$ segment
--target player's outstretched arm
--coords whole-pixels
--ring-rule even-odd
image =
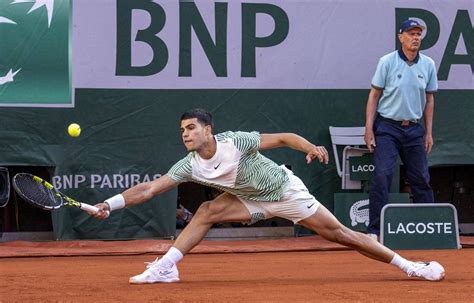
[[[280,147],[288,147],[297,150],[301,151],[307,154],[306,157],[308,165],[313,160],[317,158],[322,163],[326,164],[329,162],[329,158],[328,153],[324,146],[317,146],[311,143],[304,138],[296,134],[290,133],[277,133],[273,134],[261,134],[260,150],[270,149]]]
[[[102,203],[95,205],[100,211],[93,216],[99,219],[104,219],[108,217],[107,211],[111,211],[125,207],[140,204],[151,199],[155,196],[177,186],[178,182],[165,175],[157,179],[149,182],[141,183],[124,191],[123,193],[110,198]]]

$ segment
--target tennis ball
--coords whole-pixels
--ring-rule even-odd
[[[72,137],[78,137],[80,135],[81,131],[80,125],[76,123],[73,123],[68,126],[68,134]]]

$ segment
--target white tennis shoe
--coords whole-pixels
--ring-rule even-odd
[[[445,275],[445,271],[443,267],[439,263],[435,261],[429,262],[413,262],[414,269],[408,270],[407,274],[410,277],[419,277],[431,281],[439,281],[443,279]]]
[[[129,279],[129,284],[138,284],[159,283],[170,283],[179,281],[179,273],[176,265],[174,265],[170,268],[167,268],[159,264],[158,263],[159,258],[156,258],[156,260],[152,262],[145,262],[147,265],[147,269],[141,274],[134,276]]]

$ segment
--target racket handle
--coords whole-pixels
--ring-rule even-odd
[[[96,207],[88,204],[82,203],[80,203],[80,207],[81,209],[86,211],[87,212],[92,213],[96,213],[100,210]]]

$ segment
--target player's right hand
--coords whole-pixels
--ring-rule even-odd
[[[99,203],[94,206],[100,210],[96,213],[92,214],[92,216],[98,219],[104,220],[110,216],[110,208],[108,204],[104,202],[103,203]]]
[[[312,145],[312,146],[311,150],[307,153],[306,159],[307,161],[307,165],[311,163],[313,159],[318,159],[320,163],[328,164],[329,160],[329,156],[327,151],[324,146],[318,146]]]

